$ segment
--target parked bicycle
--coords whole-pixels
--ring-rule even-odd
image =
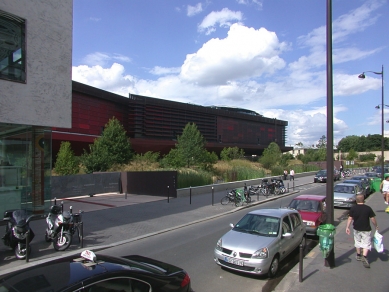
[[[230,203],[235,204],[235,197],[237,196],[236,191],[234,188],[233,190],[229,191],[226,196],[221,199],[221,203],[222,205],[226,205]]]
[[[235,204],[236,207],[242,206],[245,202],[247,204],[251,203],[251,197],[248,192],[246,192],[243,190],[236,190]]]

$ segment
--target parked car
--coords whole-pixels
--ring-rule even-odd
[[[365,173],[364,174],[364,175],[370,178],[380,178],[379,174],[376,172],[367,172]]]
[[[84,250],[81,254],[73,255],[55,259],[25,268],[21,268],[13,272],[0,276],[0,291],[17,291],[21,292],[38,291],[135,291],[143,292],[156,291],[179,291],[186,292],[191,291],[191,284],[189,275],[183,269],[169,264],[145,257],[136,255],[123,257],[115,257],[96,254],[89,250]]]
[[[363,194],[366,199],[369,194],[368,195],[367,190],[364,184],[361,180],[347,179],[348,180],[344,180],[343,183],[357,184],[360,188],[361,189]]]
[[[351,208],[356,202],[356,195],[359,194],[363,194],[362,191],[358,185],[345,183],[342,182],[334,186],[334,207],[338,207]]]
[[[306,231],[307,235],[311,235],[316,236],[316,233],[319,226],[326,223],[327,216],[326,211],[326,196],[318,195],[299,195],[293,199],[290,203],[288,207],[297,210],[300,214],[304,223],[306,226]]]
[[[327,171],[325,170],[321,170],[317,172],[314,178],[314,183],[322,182],[326,182],[327,178]]]
[[[280,263],[283,259],[301,244],[305,247],[306,243],[306,229],[304,224],[298,211],[286,208],[278,209],[261,209],[252,211],[246,214],[235,226],[231,224],[232,229],[222,236],[217,242],[214,251],[214,259],[217,264],[225,268],[246,273],[258,275],[267,275],[270,277],[274,277],[279,269]]]
[[[370,178],[366,176],[360,175],[358,176],[354,176],[349,179],[354,180],[359,180],[361,181],[363,186],[365,189],[367,196],[370,195],[371,191],[370,182]]]
[[[314,178],[314,183],[319,182],[326,182],[327,180],[327,170],[321,170],[317,172]],[[333,177],[334,181],[340,180],[341,176],[340,172],[338,170],[334,170],[334,174]]]

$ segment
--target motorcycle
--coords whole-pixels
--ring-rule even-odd
[[[13,249],[17,259],[25,259],[28,252],[28,256],[31,252],[31,248],[29,244],[33,239],[35,235],[31,228],[30,229],[29,223],[35,215],[27,216],[26,210],[19,209],[17,210],[8,210],[4,212],[4,221],[7,221],[6,228],[6,232],[2,239],[3,239],[5,245]],[[28,245],[27,242],[27,235],[28,237]]]
[[[77,232],[78,238],[80,242],[81,235],[77,223],[81,222],[81,213],[73,214],[72,210],[72,206],[70,206],[70,211],[63,211],[63,202],[61,202],[61,206],[57,206],[55,198],[54,205],[50,207],[50,211],[46,218],[47,227],[45,234],[45,241],[48,242],[53,241],[53,246],[56,251],[63,251],[67,249],[71,244],[73,235]]]

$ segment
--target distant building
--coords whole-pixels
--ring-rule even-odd
[[[35,213],[42,213],[50,204],[50,185],[52,157],[51,148],[51,127],[71,128],[72,86],[71,79],[72,45],[73,0],[54,1],[50,0],[31,0],[27,1],[1,0],[0,5],[0,159],[0,215],[5,210],[23,208]]]
[[[166,154],[175,147],[177,136],[181,134],[187,123],[195,123],[197,127],[206,140],[206,148],[219,154],[224,147],[237,147],[243,149],[246,155],[260,155],[271,142],[276,142],[284,153],[292,148],[285,146],[287,121],[278,120],[264,117],[250,110],[224,107],[209,107],[160,99],[132,94],[127,97],[122,96],[73,81],[72,127],[70,129],[57,127],[53,129],[52,138],[54,158],[62,141],[70,141],[72,148],[76,155],[82,154],[84,149],[89,149],[88,145],[93,143],[94,139],[100,136],[108,120],[115,116],[121,123],[125,129],[135,152],[140,153],[151,151]]]

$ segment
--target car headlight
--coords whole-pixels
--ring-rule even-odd
[[[347,201],[355,201],[355,199],[353,198],[348,198]]]
[[[267,248],[263,248],[258,250],[253,253],[252,258],[256,258],[261,259],[267,258],[269,253],[268,254],[268,250]]]
[[[217,242],[216,247],[215,248],[220,251],[222,251],[222,239],[220,238]]]
[[[311,221],[305,221],[306,225],[309,226],[315,226],[315,222]]]

